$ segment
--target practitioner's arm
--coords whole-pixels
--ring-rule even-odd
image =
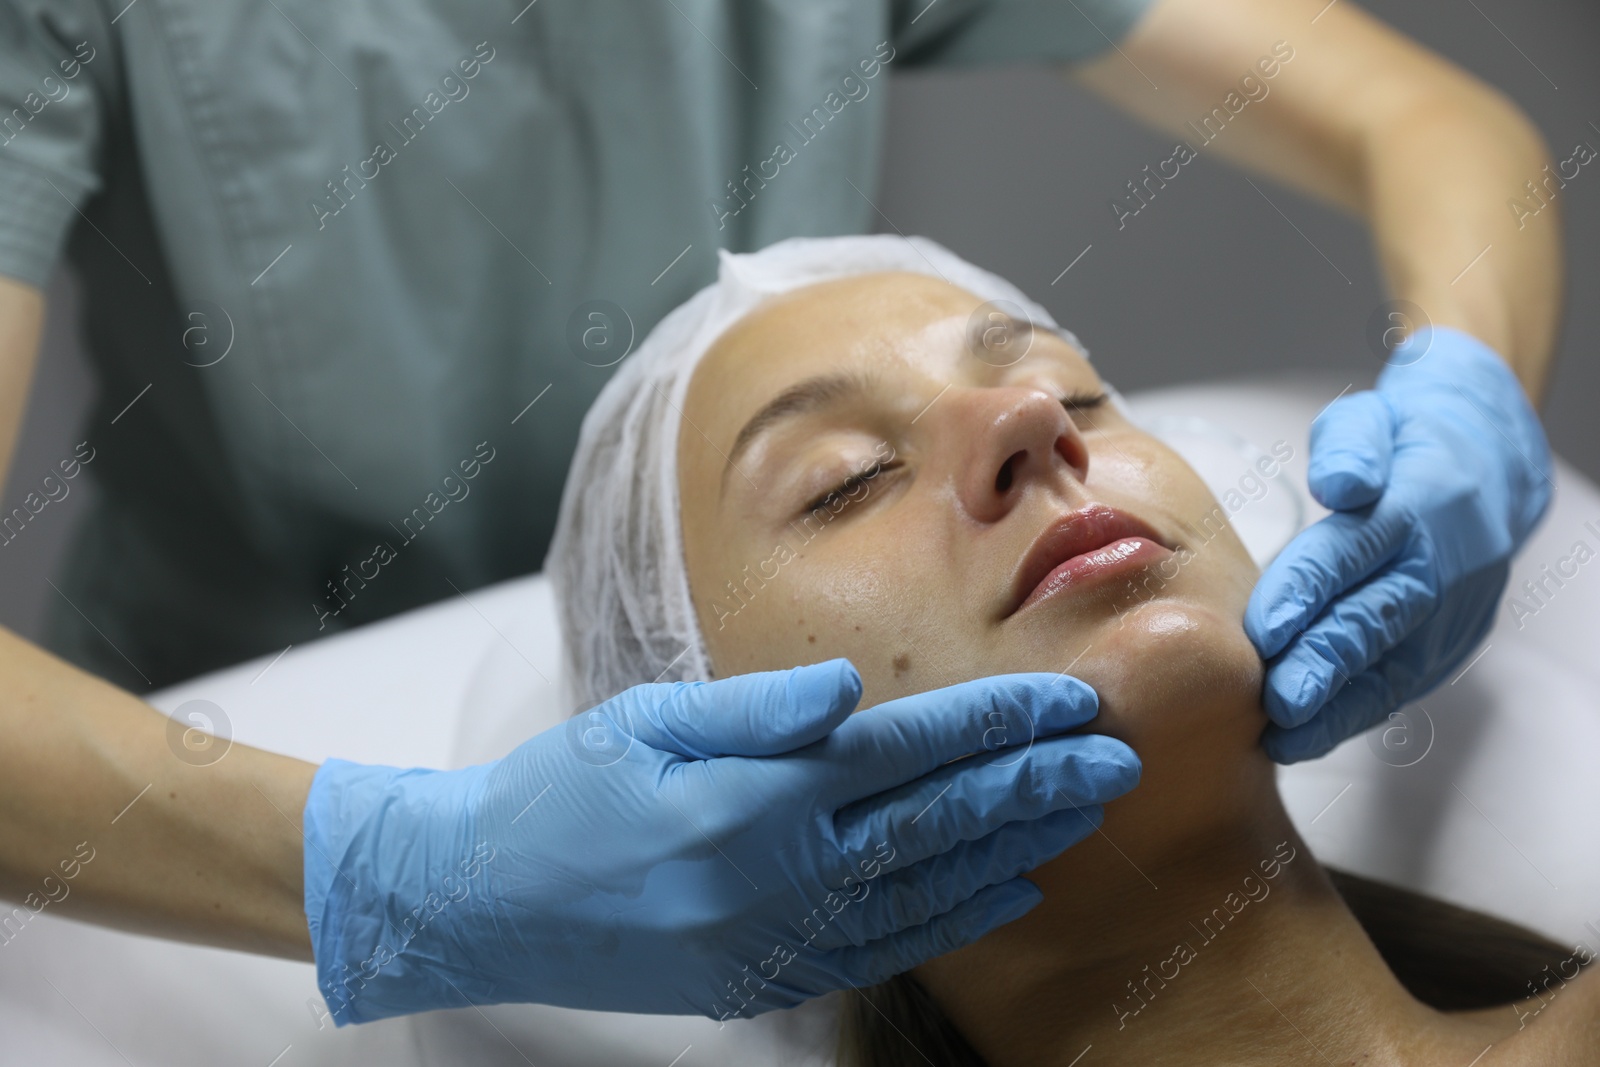
[[[1126,110],[1182,138],[1200,153],[1233,160],[1361,215],[1369,222],[1392,294],[1420,306],[1434,325],[1459,328],[1503,355],[1536,402],[1544,387],[1561,303],[1560,194],[1545,192],[1546,207],[1526,192],[1525,182],[1541,183],[1551,159],[1537,130],[1504,95],[1363,12],[1348,0],[1160,0],[1115,51],[1079,69],[1076,76]],[[1234,105],[1263,90],[1240,87],[1247,74],[1268,94],[1234,113],[1223,101],[1232,92]],[[1229,121],[1213,121],[1208,141],[1194,129],[1217,107]],[[1279,63],[1272,49],[1281,40],[1293,58]],[[1276,74],[1266,79],[1256,64],[1265,57]]]
[[[1117,53],[1096,61],[1082,77],[1129,110],[1181,132],[1192,148],[1239,161],[1365,216],[1394,295],[1420,306],[1426,323],[1394,319],[1395,333],[1421,326],[1389,355],[1373,390],[1338,396],[1311,425],[1308,488],[1333,514],[1303,532],[1270,563],[1252,595],[1244,625],[1268,667],[1263,703],[1271,722],[1262,742],[1283,763],[1318,756],[1442,683],[1474,651],[1492,625],[1511,560],[1549,506],[1554,472],[1548,444],[1532,404],[1544,390],[1561,297],[1558,175],[1545,184],[1548,155],[1535,129],[1503,96],[1363,13],[1351,0],[1160,0]],[[1594,156],[1580,144],[1562,173]],[[1203,140],[1185,123],[1203,124],[1214,119]],[[1528,182],[1545,188],[1541,200],[1527,194]]]
[[[0,276],[0,492],[3,492],[37,361],[45,305],[41,290],[4,276]]]
[[[219,762],[202,768],[180,760],[169,745],[169,718],[139,700],[0,629],[0,899],[0,942],[23,936],[38,913],[87,918],[147,933],[303,959],[311,954],[301,892],[301,814],[315,766],[235,744]],[[0,481],[10,464],[38,353],[44,305],[39,289],[0,277]]]
[[[37,913],[87,919],[148,934],[305,960],[312,959],[302,894],[301,814],[316,765],[234,744],[218,762],[199,767],[178,757],[167,715],[0,629],[0,898],[0,941],[26,936]]]
[[[474,1003],[529,1001],[604,1010],[747,1016],[847,987],[871,984],[975,940],[1037,904],[1040,892],[1021,876],[1094,831],[1103,804],[1137,783],[1139,761],[1124,744],[1098,735],[1064,735],[1095,717],[1094,691],[1063,675],[1001,676],[898,701],[851,717],[861,684],[843,661],[708,684],[638,686],[566,725],[538,734],[502,760],[449,772],[330,762],[319,767],[235,744],[219,762],[193,766],[161,713],[0,630],[0,897],[0,943],[27,936],[33,916],[48,912],[208,944],[311,960],[334,1019],[342,1023]],[[1001,736],[1032,739],[1020,752],[994,745],[996,723]]]

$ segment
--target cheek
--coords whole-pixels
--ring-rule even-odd
[[[1149,513],[1169,515],[1174,532],[1194,556],[1182,569],[1185,580],[1201,582],[1217,599],[1212,602],[1226,614],[1242,613],[1259,571],[1230,524],[1227,514],[1200,476],[1176,453],[1146,434],[1129,434],[1097,453],[1091,466],[1090,486],[1095,486],[1096,464],[1102,479],[1099,484]]]
[[[906,587],[897,569],[906,566],[901,558],[872,558],[854,550],[841,538],[831,545],[819,544],[836,531],[817,533],[815,542],[794,552],[785,565],[768,565],[761,574],[776,575],[767,581],[749,582],[731,591],[722,583],[719,605],[701,614],[719,616],[720,622],[705,627],[708,647],[718,676],[780,669],[842,656],[853,660],[868,686],[882,670],[877,661],[890,664],[897,652],[891,650],[900,627],[896,621],[903,608],[894,591]]]
[[[841,657],[854,663],[863,681],[861,708],[990,673],[979,638],[960,624],[973,613],[969,599],[951,566],[933,566],[927,561],[949,559],[950,546],[936,540],[941,525],[901,511],[890,525],[864,515],[862,523],[826,528],[800,547],[790,562],[718,630],[706,627],[708,645],[717,676],[780,669]]]
[[[1176,453],[1151,437],[1140,437],[1131,445],[1125,445],[1116,455],[1118,473],[1127,478],[1128,491],[1139,493],[1145,501],[1187,523],[1197,522],[1218,505],[1209,489],[1197,473]]]
[[[1095,491],[1109,491],[1128,501],[1142,501],[1149,505],[1161,506],[1172,491],[1172,461],[1177,459],[1159,446],[1154,439],[1142,434],[1125,431],[1097,435],[1089,441],[1089,471],[1086,487]]]

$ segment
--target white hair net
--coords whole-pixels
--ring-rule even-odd
[[[719,250],[718,279],[660,321],[602,391],[583,422],[545,570],[553,582],[563,635],[570,699],[588,706],[635,685],[652,681],[705,680],[714,677],[690,595],[679,514],[677,447],[684,398],[698,362],[725,330],[771,296],[839,277],[895,271],[937,276],[1042,328],[1056,333],[1083,350],[1077,339],[1056,324],[1048,312],[1005,279],[972,265],[928,238],[877,235],[787,239],[748,255]]]

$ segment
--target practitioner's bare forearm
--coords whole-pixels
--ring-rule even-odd
[[[1121,49],[1082,68],[1076,76],[1124,109],[1193,143],[1197,137],[1189,123],[1242,96],[1240,78],[1250,74],[1267,95],[1243,107],[1201,151],[1238,162],[1361,215],[1368,221],[1392,294],[1417,304],[1434,325],[1452,326],[1472,334],[1502,353],[1536,401],[1544,388],[1562,297],[1558,191],[1536,213],[1515,211],[1509,202],[1520,199],[1538,208],[1525,183],[1543,183],[1550,158],[1536,129],[1502,94],[1372,18],[1348,0],[1331,6],[1324,0],[1160,0],[1121,45]],[[1293,59],[1269,65],[1271,81],[1262,78],[1258,63],[1280,45]]]
[[[1507,204],[1514,199],[1533,199],[1522,192],[1525,181],[1541,179],[1549,157],[1537,132],[1501,97],[1490,95],[1419,103],[1373,132],[1364,172],[1370,192],[1365,209],[1392,292],[1417,304],[1434,324],[1457,327],[1481,339],[1507,359],[1535,403],[1540,400],[1547,383],[1563,295],[1559,199],[1520,224]],[[1461,177],[1437,183],[1418,177],[1430,168]]]
[[[315,766],[237,745],[209,767],[181,760],[169,743],[168,718],[126,692],[104,683],[0,628],[0,947],[28,934],[28,926],[42,913],[90,919],[136,931],[308,960],[311,949],[303,911],[300,819]],[[0,276],[0,484],[9,467],[37,359],[45,302],[38,289]]]
[[[37,359],[45,306],[42,293],[37,289],[5,276],[0,276],[0,491],[2,491],[20,429]]]
[[[33,916],[47,914],[86,919],[144,933],[300,959],[312,958],[303,907],[301,815],[315,765],[234,744],[218,762],[202,766],[178,757],[170,740],[166,715],[0,629],[0,898],[0,943],[27,936]]]

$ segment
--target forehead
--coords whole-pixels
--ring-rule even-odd
[[[902,347],[909,336],[938,321],[967,315],[981,303],[977,297],[937,278],[900,272],[848,277],[815,284],[770,299],[727,330],[706,354],[698,371],[724,385],[758,382],[766,389],[781,378],[799,378],[838,364],[843,356],[889,355]]]
[[[772,298],[727,329],[697,366],[685,404],[687,417],[723,449],[730,443],[742,418],[791,384],[848,366],[874,370],[892,366],[948,381],[963,375],[962,362],[979,363],[966,348],[970,318],[984,302],[976,295],[935,277],[911,273],[891,272],[838,279],[812,285]],[[1040,332],[1035,339],[1036,349],[1069,347],[1052,336]]]

